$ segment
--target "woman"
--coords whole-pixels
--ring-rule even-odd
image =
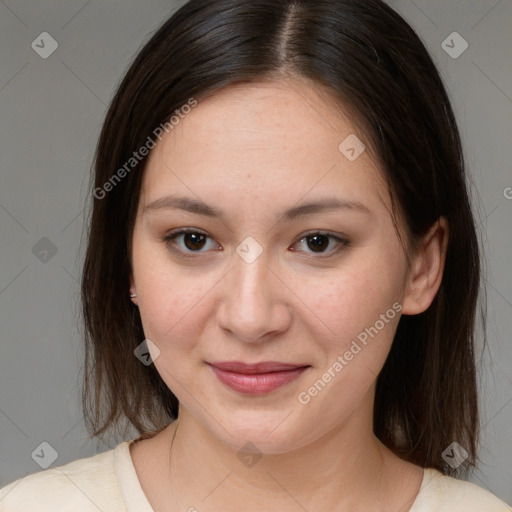
[[[97,147],[92,211],[82,285],[87,355],[85,370],[84,410],[92,436],[102,435],[125,418],[142,435],[104,453],[20,479],[0,491],[2,510],[128,510],[138,511],[315,510],[505,511],[511,508],[483,488],[452,478],[476,465],[478,421],[473,340],[480,271],[479,249],[467,191],[459,134],[443,83],[423,44],[404,20],[380,0],[250,0],[192,0],[179,9],[145,45],[128,71],[110,106]]]

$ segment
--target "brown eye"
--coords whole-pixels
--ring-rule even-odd
[[[185,246],[189,249],[193,251],[199,250],[203,248],[207,237],[200,233],[192,232],[190,233],[185,233],[183,236],[183,241]]]
[[[215,243],[213,239],[204,233],[191,229],[185,230],[183,229],[176,232],[167,234],[162,240],[169,249],[184,256],[185,257],[191,254],[205,252],[209,249],[220,249],[219,245]],[[208,247],[208,243],[210,243],[210,247]]]
[[[315,232],[302,237],[296,244],[303,244],[306,248],[303,252],[310,253],[316,253],[325,255],[325,257],[331,256],[337,253],[345,247],[349,246],[349,241],[346,239],[335,235],[331,233],[327,233]]]
[[[318,235],[309,236],[305,238],[309,241],[307,243],[308,247],[312,249],[315,252],[321,252],[326,249],[329,245],[329,237],[325,235],[316,234]]]

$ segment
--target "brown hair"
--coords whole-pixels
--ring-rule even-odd
[[[91,436],[101,435],[124,418],[141,433],[162,428],[178,415],[178,401],[152,365],[142,365],[132,352],[145,339],[138,310],[128,298],[132,236],[146,156],[113,183],[114,175],[122,168],[170,116],[193,98],[199,101],[229,85],[295,76],[327,89],[355,115],[386,176],[392,200],[404,222],[408,246],[414,248],[416,241],[443,215],[448,221],[450,235],[442,284],[432,304],[423,314],[401,317],[393,344],[377,382],[373,429],[380,440],[401,457],[416,464],[455,474],[443,461],[442,452],[455,440],[470,454],[461,470],[475,465],[478,433],[478,419],[474,348],[474,326],[480,282],[479,248],[468,194],[460,137],[450,103],[438,72],[420,38],[398,14],[380,0],[258,0],[235,2],[231,0],[190,0],[165,22],[144,46],[130,66],[109,107],[96,150],[93,203],[82,281],[82,300],[85,330],[84,413]]]

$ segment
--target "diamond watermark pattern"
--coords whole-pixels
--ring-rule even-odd
[[[236,252],[249,264],[255,261],[261,254],[263,250],[259,243],[255,239],[251,237],[247,237],[240,243],[236,249]]]
[[[138,345],[136,349],[134,350],[134,354],[144,365],[148,366],[152,364],[159,356],[161,351],[155,343],[148,339],[145,339],[142,343]]]
[[[458,468],[469,456],[468,452],[459,444],[456,442],[452,442],[442,453],[442,458],[454,469]]]
[[[249,468],[253,467],[261,458],[262,454],[258,448],[251,442],[247,442],[237,453],[237,457],[243,464]]]
[[[57,252],[57,248],[53,242],[47,237],[42,237],[32,248],[32,252],[41,262],[45,263],[49,261]]]
[[[58,47],[57,41],[47,32],[43,32],[37,36],[31,44],[32,49],[38,54],[41,58],[46,59],[52,55]]]
[[[364,152],[366,148],[362,141],[354,134],[350,134],[339,144],[338,148],[341,153],[350,161],[354,161]]]
[[[43,469],[47,469],[58,457],[58,453],[48,442],[44,441],[37,446],[31,454],[32,459]]]
[[[469,45],[465,39],[457,32],[453,32],[442,42],[441,47],[451,58],[456,59],[465,52]]]

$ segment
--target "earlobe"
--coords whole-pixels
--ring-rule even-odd
[[[137,295],[134,278],[132,272],[129,277],[130,283],[130,288],[129,293],[130,291],[130,298],[134,304],[138,305],[137,300]]]
[[[421,313],[429,308],[441,284],[444,270],[449,233],[448,224],[444,217],[440,217],[424,237],[420,246],[413,258],[413,262],[410,270],[406,289],[403,301],[403,314],[412,315]]]

